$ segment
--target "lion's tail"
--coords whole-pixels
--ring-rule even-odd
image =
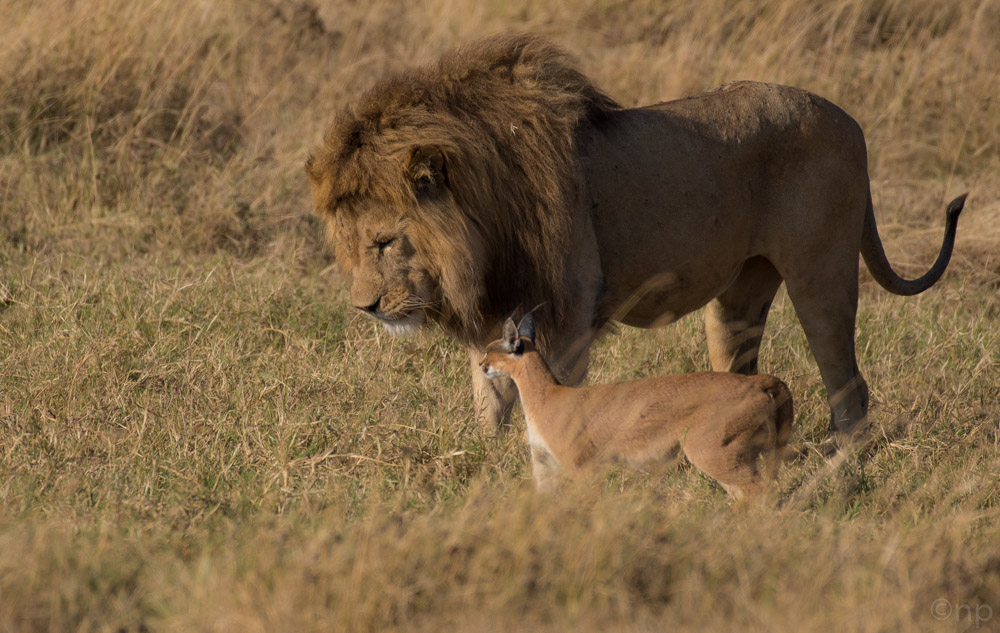
[[[764,391],[771,400],[773,407],[773,412],[767,426],[767,439],[765,463],[765,472],[768,477],[774,477],[778,467],[788,459],[796,451],[787,446],[792,433],[794,417],[794,406],[790,391],[785,383],[776,377],[764,375],[760,377],[767,381],[763,386]]]
[[[776,377],[771,377],[771,382],[765,386],[765,391],[772,401],[775,408],[774,419],[773,440],[772,447],[780,449],[787,444],[791,435],[794,416],[794,409],[792,397],[790,391],[785,383]]]
[[[908,296],[920,293],[931,287],[943,274],[950,260],[956,235],[958,218],[963,208],[967,193],[956,198],[947,207],[945,232],[942,246],[936,260],[930,269],[921,277],[911,280],[904,279],[895,273],[885,254],[875,219],[871,196],[869,192],[863,231],[861,252],[867,266],[875,280],[885,289],[895,294]]]

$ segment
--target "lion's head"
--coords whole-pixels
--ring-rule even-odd
[[[575,214],[583,209],[575,144],[580,124],[598,120],[617,105],[569,65],[558,49],[531,35],[493,37],[444,55],[436,64],[383,78],[336,118],[321,146],[307,162],[315,212],[324,219],[341,268],[350,281],[352,303],[394,331],[405,331],[431,319],[465,341],[480,341],[515,308],[527,301],[546,302],[540,316],[556,317],[571,301],[563,262]]]

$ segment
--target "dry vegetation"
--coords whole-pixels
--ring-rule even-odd
[[[1000,335],[1000,2],[767,0],[753,3],[636,0],[477,2],[287,2],[0,0],[0,631],[114,631],[637,630],[1000,630],[1000,403],[997,396]],[[386,69],[435,55],[465,39],[507,29],[542,31],[571,51],[588,74],[625,105],[689,95],[730,79],[752,78],[800,85],[828,97],[854,114],[867,132],[877,210],[890,258],[907,273],[924,269],[938,248],[945,200],[971,189],[951,268],[939,286],[914,299],[894,299],[863,276],[858,349],[873,392],[875,428],[868,446],[830,462],[815,452],[785,469],[764,507],[733,511],[719,488],[689,468],[651,474],[612,471],[591,487],[552,501],[529,492],[526,450],[518,433],[485,438],[473,424],[465,354],[439,333],[394,340],[352,313],[308,205],[302,161],[335,110]],[[625,331],[597,348],[592,379],[602,381],[708,367],[699,314],[659,333]],[[827,423],[821,383],[790,304],[779,295],[766,338],[762,368],[787,380],[798,402],[797,437],[806,442],[823,439]]]

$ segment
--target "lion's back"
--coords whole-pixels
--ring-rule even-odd
[[[645,108],[666,115],[677,125],[696,131],[700,136],[733,143],[772,142],[786,145],[797,138],[807,141],[823,138],[838,138],[839,142],[864,147],[864,138],[860,125],[842,109],[828,100],[803,89],[791,86],[751,81],[737,81],[720,86],[699,95],[650,105]]]

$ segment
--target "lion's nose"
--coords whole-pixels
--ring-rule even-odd
[[[358,309],[369,314],[374,315],[377,311],[380,303],[380,299],[378,299],[371,304],[367,306],[354,306]]]

